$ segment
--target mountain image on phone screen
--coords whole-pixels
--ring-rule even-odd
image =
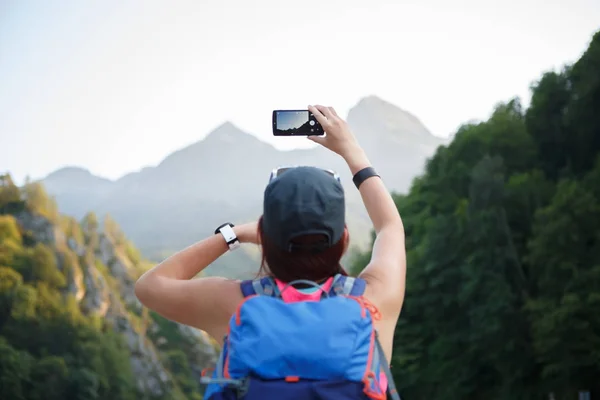
[[[320,136],[325,134],[322,127],[311,112],[307,110],[274,110],[272,118],[274,136],[306,136],[315,135]]]

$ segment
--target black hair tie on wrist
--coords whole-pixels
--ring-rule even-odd
[[[355,185],[358,190],[360,186],[366,179],[376,176],[376,177],[380,177],[381,176],[377,173],[373,167],[366,167],[356,173],[353,177],[353,182]]]

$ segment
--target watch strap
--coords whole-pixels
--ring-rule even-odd
[[[366,179],[376,176],[376,177],[380,177],[381,176],[377,173],[373,167],[366,167],[357,172],[353,177],[353,182],[358,190],[360,186]]]
[[[234,250],[240,246],[240,243],[233,229],[234,225],[228,222],[221,225],[215,229],[215,234],[221,234],[225,240],[230,250]]]

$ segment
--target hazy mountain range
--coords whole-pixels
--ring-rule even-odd
[[[368,243],[371,226],[357,191],[352,184],[350,173],[340,157],[322,148],[281,151],[226,121],[201,140],[166,157],[159,165],[128,174],[115,181],[100,178],[81,168],[65,167],[50,174],[42,180],[48,192],[56,198],[61,212],[80,218],[90,210],[99,214],[110,213],[146,257],[157,260],[212,233],[217,225],[227,221],[239,223],[258,218],[262,209],[262,196],[270,171],[278,165],[311,165],[325,167],[339,171],[346,189],[348,206],[348,222],[353,245],[362,247]],[[346,119],[390,190],[406,192],[413,178],[422,172],[425,162],[445,140],[432,135],[415,116],[375,96],[362,98],[350,111]],[[228,254],[208,269],[207,273],[234,276],[248,276],[249,271],[256,271],[258,265],[256,249],[243,246],[243,250]]]

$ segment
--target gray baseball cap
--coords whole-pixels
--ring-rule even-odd
[[[333,246],[342,238],[345,227],[345,197],[342,185],[334,176],[326,171],[315,167],[302,166],[292,168],[272,179],[267,186],[264,193],[262,228],[265,235],[277,246],[286,251],[309,248],[317,252]],[[322,242],[308,245],[295,244],[293,240],[300,236],[321,234],[326,239]]]

